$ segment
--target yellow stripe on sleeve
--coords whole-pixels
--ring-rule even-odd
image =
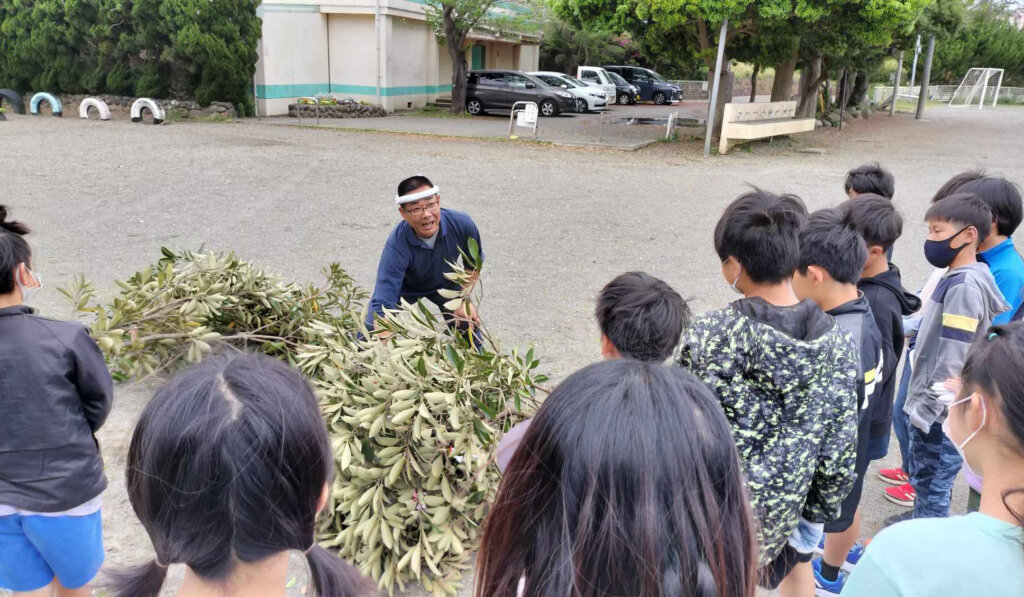
[[[971,333],[976,332],[979,322],[977,319],[961,315],[943,313],[942,324],[945,327],[962,330]]]
[[[865,384],[870,384],[875,381],[876,375],[877,373],[875,369],[872,369],[865,372],[864,379]]]

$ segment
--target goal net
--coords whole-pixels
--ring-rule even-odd
[[[990,100],[993,107],[997,104],[999,91],[1003,75],[1003,69],[993,68],[975,68],[969,70],[953,94],[949,102],[949,107],[964,107],[977,105],[979,110]]]

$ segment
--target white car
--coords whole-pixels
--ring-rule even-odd
[[[576,98],[576,111],[581,113],[606,108],[609,102],[608,96],[602,91],[586,84],[568,75],[561,73],[549,71],[538,71],[527,73],[554,87],[562,87]],[[614,95],[611,101],[614,102]]]
[[[589,86],[594,86],[600,88],[606,95],[610,103],[615,103],[617,91],[615,83],[608,72],[604,68],[592,66],[578,66],[576,78]]]

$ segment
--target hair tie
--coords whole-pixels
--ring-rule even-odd
[[[317,542],[314,539],[310,546],[304,550],[303,551],[304,554],[309,555],[312,550],[317,546]]]
[[[994,339],[999,335],[998,332],[992,331],[987,336],[987,340],[990,341]]]
[[[168,564],[164,564],[160,561],[159,557],[154,557],[154,562],[158,567],[166,569],[170,566]]]

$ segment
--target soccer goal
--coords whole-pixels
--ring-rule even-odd
[[[949,107],[966,107],[976,105],[980,109],[985,105],[987,96],[991,95],[991,106],[996,107],[1003,76],[1003,69],[997,68],[976,68],[969,68],[969,70],[951,97],[949,103]],[[994,85],[995,91],[991,93],[989,88]]]

